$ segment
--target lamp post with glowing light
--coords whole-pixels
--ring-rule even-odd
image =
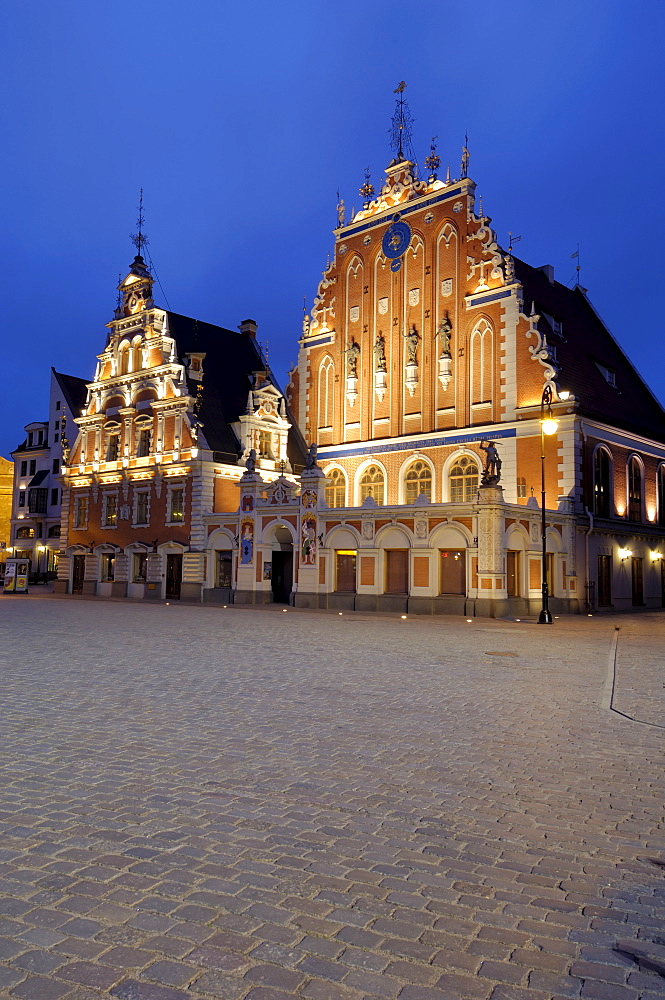
[[[555,434],[558,427],[558,421],[552,416],[552,386],[546,385],[543,391],[541,402],[540,424],[541,434],[541,513],[542,517],[541,528],[542,554],[542,605],[538,620],[538,624],[553,624],[553,618],[548,606],[549,598],[549,591],[547,577],[546,523],[545,451],[545,437]]]

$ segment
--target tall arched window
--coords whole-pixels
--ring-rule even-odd
[[[475,499],[479,482],[479,471],[477,463],[471,458],[463,455],[455,461],[450,471],[449,477],[450,489],[450,502],[469,502]]]
[[[630,521],[642,521],[642,468],[638,459],[634,456],[629,460],[628,473],[628,517]]]
[[[322,362],[319,368],[318,387],[318,428],[332,427],[333,421],[334,377],[334,365],[333,361],[330,357],[326,357]]]
[[[606,449],[598,448],[594,456],[593,504],[595,515],[602,517],[609,517],[611,497],[610,488],[610,457]]]
[[[124,375],[130,373],[130,355],[129,344],[126,342],[121,345],[120,352],[120,374]]]
[[[471,404],[489,403],[492,399],[492,327],[487,320],[481,318],[470,338],[470,372]]]
[[[432,474],[430,466],[425,461],[417,460],[408,469],[405,476],[405,502],[409,504],[413,503],[420,494],[424,494],[431,501],[432,487]]]
[[[665,465],[661,465],[658,470],[657,477],[657,491],[658,513],[658,525],[665,525]]]
[[[377,504],[383,505],[384,501],[384,475],[382,469],[376,465],[371,465],[365,469],[360,481],[360,501],[361,503],[369,496],[373,497]]]
[[[333,468],[326,474],[325,495],[325,502],[329,508],[345,507],[346,503],[346,478],[343,472],[339,469]]]

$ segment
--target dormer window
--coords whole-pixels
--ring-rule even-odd
[[[616,373],[615,371],[604,366],[597,362],[596,361],[596,365],[608,384],[613,387],[616,387]]]

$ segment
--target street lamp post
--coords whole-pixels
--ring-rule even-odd
[[[553,618],[548,606],[549,598],[549,591],[547,577],[546,523],[545,451],[545,437],[553,435],[557,431],[558,423],[553,417],[551,408],[552,400],[552,386],[546,385],[543,391],[541,402],[540,424],[541,434],[541,512],[542,572],[542,605],[538,620],[538,624],[553,624]]]

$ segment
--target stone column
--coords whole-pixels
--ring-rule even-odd
[[[260,586],[262,574],[257,547],[257,540],[259,533],[257,529],[257,499],[261,496],[265,485],[260,475],[254,469],[245,471],[238,484],[240,491],[240,508],[239,512],[237,574],[234,597],[235,603],[259,603],[263,600]]]
[[[478,594],[476,602],[476,615],[481,616],[496,617],[508,612],[505,566],[505,512],[502,489],[498,486],[481,486],[479,490],[478,509]]]
[[[312,468],[305,469],[300,477],[301,489],[299,503],[298,532],[298,550],[295,556],[299,560],[298,580],[295,597],[295,605],[302,607],[318,607],[319,581],[319,536],[321,529],[317,511],[324,505],[325,485],[325,474],[315,463]]]

